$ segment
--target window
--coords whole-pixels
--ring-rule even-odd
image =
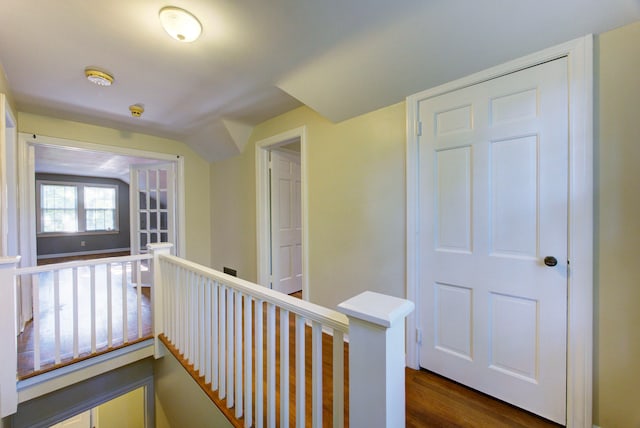
[[[77,197],[77,186],[44,184],[41,187],[41,218],[42,216],[41,229],[42,232],[78,232]]]
[[[102,231],[115,230],[116,208],[116,187],[94,187],[84,186],[84,193],[85,227],[85,231]]]
[[[118,230],[117,185],[102,185],[83,183],[72,183],[37,181],[38,200],[40,215],[38,219],[38,233],[43,234],[70,233],[95,233],[114,232]]]

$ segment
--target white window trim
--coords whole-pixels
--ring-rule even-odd
[[[118,185],[114,184],[98,183],[92,183],[88,181],[74,181],[38,179],[36,182],[36,231],[37,237],[51,237],[70,236],[93,235],[101,235],[120,234],[119,221],[119,212]],[[50,185],[71,186],[76,187],[77,191],[76,209],[77,213],[77,222],[78,230],[74,232],[54,231],[56,232],[42,232],[41,199],[41,185]],[[84,206],[84,187],[94,187],[111,188],[115,190],[115,208],[114,229],[108,230],[86,230],[86,209]]]

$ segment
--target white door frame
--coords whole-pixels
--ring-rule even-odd
[[[168,154],[146,151],[123,147],[118,147],[25,133],[19,133],[19,163],[18,170],[21,196],[20,209],[20,218],[27,220],[20,223],[21,235],[20,252],[24,262],[23,266],[29,266],[36,263],[37,258],[36,249],[36,225],[35,198],[35,172],[34,147],[40,145],[56,146],[62,148],[106,152],[124,156],[141,157],[155,159],[159,162],[176,162],[177,193],[176,198],[176,218],[178,243],[174,243],[176,250],[176,254],[183,257],[185,253],[185,231],[184,164],[184,157]]]
[[[304,300],[308,300],[309,292],[308,286],[309,282],[308,277],[308,195],[306,133],[306,126],[302,126],[256,142],[256,202],[257,224],[256,228],[257,242],[257,259],[258,285],[268,286],[270,279],[270,259],[271,248],[269,232],[270,228],[269,191],[269,150],[296,140],[300,140],[301,180],[301,205],[302,211],[301,215],[302,233],[302,294]]]
[[[13,200],[8,193],[13,192],[13,196],[18,196],[14,189],[10,188],[16,185],[17,178],[16,173],[16,120],[13,112],[5,94],[0,93],[0,134],[0,206],[4,208],[0,214],[0,229],[1,241],[0,256],[13,256],[16,254],[9,254],[11,248],[9,248],[9,234],[15,232],[11,230],[11,220],[15,220],[15,210],[12,215],[9,211],[15,208],[8,208],[8,201]]]
[[[589,35],[584,37],[565,43],[407,97],[406,196],[406,243],[407,247],[406,274],[407,280],[406,297],[415,303],[419,301],[419,200],[419,155],[418,138],[421,128],[419,121],[419,101],[476,84],[561,57],[567,57],[569,77],[569,203],[568,254],[570,265],[568,285],[567,388],[567,427],[592,427],[592,372],[593,320],[593,37]],[[416,304],[416,312],[407,318],[407,365],[415,369],[419,367],[419,336],[420,314]]]

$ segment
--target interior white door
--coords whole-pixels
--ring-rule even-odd
[[[420,351],[420,366],[564,425],[566,416],[567,239],[568,169],[568,101],[567,60],[562,58],[544,64],[420,102],[419,112],[422,129],[420,140],[420,323],[423,335]]]
[[[271,261],[272,289],[288,294],[302,290],[302,236],[301,213],[301,165],[299,153],[271,150],[271,174],[270,178],[271,198]]]

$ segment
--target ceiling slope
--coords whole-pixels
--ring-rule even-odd
[[[602,32],[640,19],[639,0],[548,0],[526,1],[490,0],[277,0],[271,1],[177,0],[171,4],[191,11],[203,24],[203,36],[194,43],[181,43],[169,38],[159,24],[158,11],[167,3],[155,0],[111,0],[97,3],[84,0],[0,0],[0,61],[6,72],[8,84],[19,110],[184,141],[210,162],[239,154],[243,150],[249,130],[257,124],[304,104],[336,122],[403,100],[407,95],[582,35]],[[98,66],[114,74],[115,84],[105,89],[91,84],[83,77],[86,66]],[[141,118],[130,117],[128,105],[141,103],[146,110]]]

